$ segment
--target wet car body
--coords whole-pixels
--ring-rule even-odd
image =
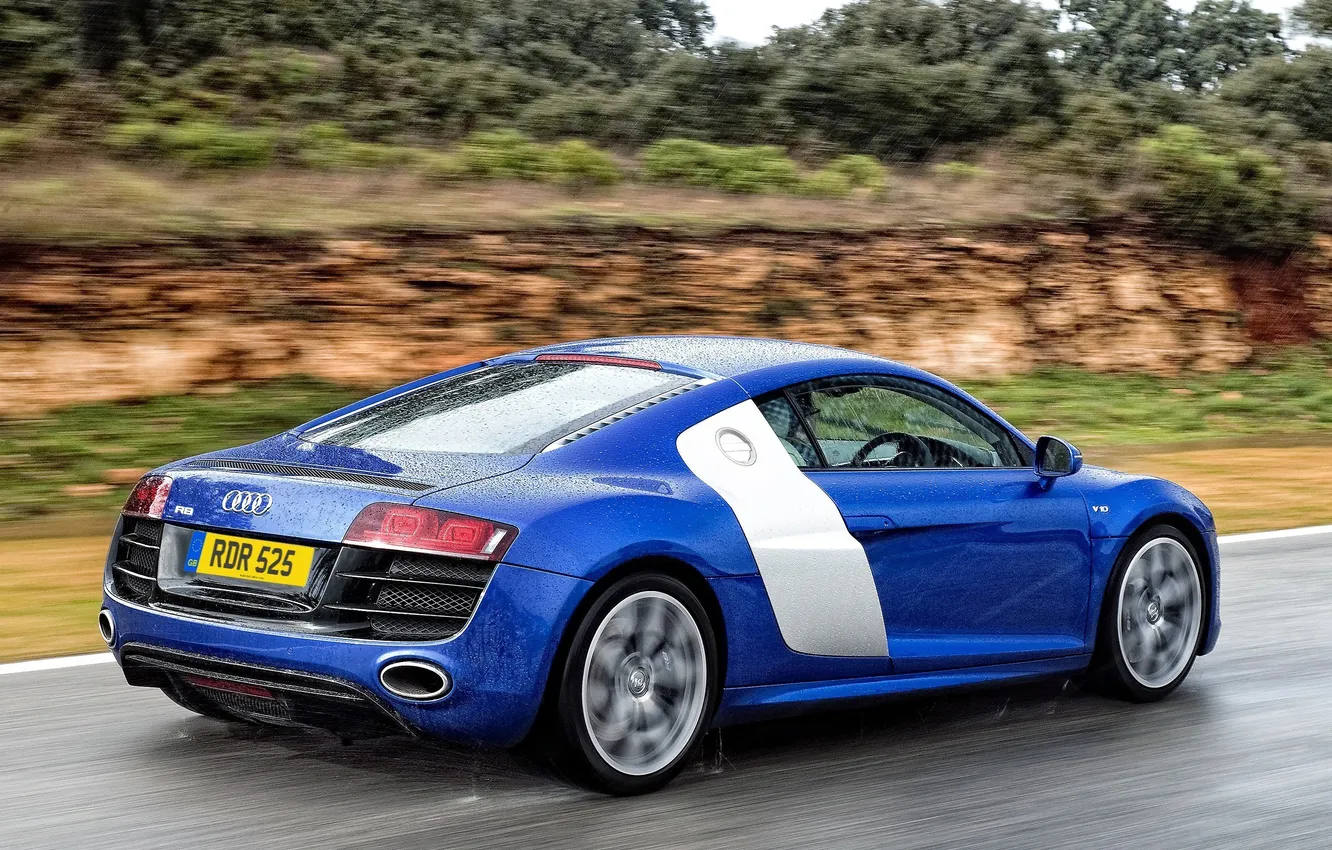
[[[551,346],[463,367],[398,388],[264,441],[167,465],[154,473],[171,479],[160,518],[122,517],[108,557],[104,608],[113,624],[111,644],[131,683],[162,688],[190,705],[250,720],[326,727],[346,736],[397,731],[494,746],[513,746],[532,730],[578,625],[602,589],[636,570],[651,569],[682,583],[701,602],[716,633],[718,687],[709,723],[723,725],[845,700],[1087,671],[1097,648],[1108,584],[1129,543],[1146,528],[1166,524],[1186,538],[1200,563],[1203,610],[1196,652],[1209,653],[1219,634],[1219,562],[1212,516],[1197,498],[1170,482],[1087,467],[1073,475],[1043,477],[1030,466],[1035,444],[968,395],[933,375],[891,361],[834,348],[763,340],[644,336]],[[648,368],[669,376],[667,391],[521,452],[442,452],[336,445],[316,439],[321,431],[458,376],[482,370],[562,364],[580,368]],[[825,408],[836,407],[849,391],[878,385],[945,397],[1017,459],[995,467],[970,467],[977,449],[928,437],[934,455],[952,454],[948,469],[838,465],[825,455],[854,440],[810,440],[815,449],[773,439],[783,420],[758,407],[794,400],[793,388],[823,387]],[[489,521],[512,531],[498,559],[463,559],[346,543],[348,530],[372,504],[412,506]],[[207,532],[314,549],[308,583],[291,588],[187,573],[185,565]],[[400,661],[423,662],[447,673],[447,691],[422,700],[387,691],[381,673]],[[250,511],[236,510],[232,493],[256,494]]]

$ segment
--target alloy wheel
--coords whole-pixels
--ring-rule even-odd
[[[1120,650],[1128,672],[1141,685],[1148,688],[1163,688],[1175,680],[1190,662],[1200,634],[1203,602],[1199,573],[1193,558],[1180,542],[1170,537],[1156,537],[1143,546],[1126,569],[1120,586],[1117,611],[1117,624]]]
[[[608,612],[593,635],[582,675],[583,719],[595,750],[617,772],[633,776],[647,776],[672,764],[688,746],[704,713],[707,687],[707,657],[701,631],[687,608],[670,594],[647,589],[627,596]]]

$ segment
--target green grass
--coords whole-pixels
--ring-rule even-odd
[[[298,377],[236,388],[224,394],[165,396],[132,403],[95,404],[72,407],[32,419],[0,419],[0,522],[32,519],[51,515],[108,511],[124,503],[130,484],[107,486],[106,480],[118,478],[114,471],[146,469],[183,457],[249,442],[280,432],[368,394],[367,390],[342,387]]]
[[[1255,367],[1216,374],[1191,374],[1170,378],[1136,375],[1093,374],[1067,368],[996,380],[963,382],[967,389],[1029,435],[1051,432],[1083,446],[1145,446],[1259,437],[1332,436],[1332,345],[1292,349],[1261,360]]]
[[[0,419],[0,524],[74,515],[110,513],[122,503],[130,485],[107,483],[178,458],[252,441],[281,431],[368,394],[369,389],[344,387],[304,378],[289,378],[259,384],[235,386],[222,393],[161,397],[137,402],[77,406],[32,419]],[[1057,370],[999,380],[965,382],[967,388],[1028,434],[1055,433],[1094,453],[1091,458],[1122,456],[1122,449],[1136,447],[1181,447],[1231,439],[1256,444],[1274,438],[1311,444],[1332,440],[1332,346],[1290,350],[1253,368],[1215,375],[1196,374],[1170,378],[1130,375],[1100,375],[1070,370]]]

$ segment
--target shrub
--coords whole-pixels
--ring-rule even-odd
[[[1140,144],[1148,173],[1156,182],[1155,192],[1143,201],[1145,208],[1168,233],[1199,246],[1229,254],[1254,254],[1282,257],[1307,244],[1311,235],[1309,205],[1288,192],[1284,171],[1260,150],[1244,149],[1229,153],[1216,150],[1197,127],[1171,124]]]
[[[1058,192],[1057,197],[1064,215],[1071,220],[1089,222],[1103,217],[1107,211],[1107,204],[1101,193],[1093,186],[1080,183],[1068,187]]]
[[[352,143],[343,127],[334,123],[315,123],[302,128],[296,135],[294,152],[297,162],[302,165],[315,168],[332,168],[344,164],[346,148]]]
[[[987,173],[983,167],[974,164],[960,161],[951,161],[935,166],[934,170],[936,174],[945,179],[957,182],[965,182],[981,178]]]
[[[21,159],[27,153],[34,139],[35,133],[30,128],[12,127],[10,128],[0,128],[0,163],[15,161]]]
[[[568,92],[557,92],[535,100],[525,106],[518,117],[518,126],[540,139],[559,139],[573,137],[604,138],[614,107],[604,93],[579,88]]]
[[[468,173],[467,167],[458,155],[450,153],[440,153],[432,151],[421,151],[417,162],[422,176],[428,180],[438,182],[452,182],[466,177]]]
[[[271,160],[276,147],[276,133],[266,129],[238,129],[215,123],[198,121],[169,125],[145,121],[138,121],[114,125],[105,133],[104,142],[109,148],[124,156],[136,158],[151,158],[165,155],[199,168],[231,168],[264,166]]]
[[[596,148],[581,140],[568,140],[556,146],[550,156],[556,178],[561,182],[572,187],[583,187],[593,185],[608,185],[619,181],[622,175],[612,158],[605,152]]]
[[[719,188],[732,192],[753,193],[786,189],[795,186],[798,181],[798,175],[794,162],[777,146],[724,147],[717,146],[722,174]]]
[[[840,198],[849,195],[853,188],[851,178],[844,172],[828,167],[807,175],[801,182],[799,188],[800,192],[811,196]]]
[[[1307,142],[1297,146],[1297,152],[1307,169],[1314,174],[1323,178],[1332,178],[1332,142]]]
[[[1059,129],[1055,123],[1047,118],[1038,118],[1027,122],[1015,128],[1008,136],[1008,142],[1020,152],[1042,152],[1054,144],[1059,135]]]
[[[644,171],[649,179],[745,193],[772,191],[795,187],[799,181],[795,165],[780,148],[773,146],[723,146],[683,139],[670,139],[654,143],[644,151],[642,159]]]
[[[106,132],[104,142],[111,150],[123,156],[134,158],[145,158],[166,153],[165,137],[167,126],[153,121],[135,121],[112,125]]]
[[[461,145],[462,160],[469,172],[478,177],[539,180],[547,179],[554,171],[550,148],[533,141],[525,135],[515,130],[498,130],[486,132],[474,133],[466,138]]]
[[[349,146],[347,163],[352,167],[371,168],[408,166],[421,162],[427,152],[423,149],[402,145],[354,142]]]
[[[650,180],[701,186],[717,186],[720,181],[720,173],[716,155],[716,146],[690,139],[665,139],[649,145],[642,154],[642,163],[645,174]]]
[[[276,146],[276,133],[266,129],[237,129],[210,122],[188,122],[166,128],[164,139],[169,152],[189,165],[200,168],[238,168],[263,166],[271,161]]]
[[[275,101],[307,89],[316,83],[319,65],[312,57],[288,48],[266,48],[246,51],[240,55],[216,56],[205,59],[182,75],[189,84],[216,92],[233,93],[255,101]]]
[[[885,190],[887,182],[887,170],[876,158],[866,155],[845,155],[837,158],[826,168],[832,172],[844,175],[853,189],[865,189],[874,194],[880,194]]]
[[[352,141],[344,128],[334,123],[317,123],[303,128],[296,138],[296,159],[299,164],[313,168],[373,168],[408,164],[421,161],[427,154],[424,150],[401,146]]]
[[[1092,180],[1108,186],[1114,185],[1124,177],[1135,157],[1134,145],[1141,136],[1157,129],[1150,119],[1150,110],[1145,109],[1139,99],[1122,92],[1094,88],[1071,98],[1068,107],[1068,122],[1061,137],[1028,164],[1034,169],[1063,172]]]
[[[154,103],[140,111],[149,120],[164,124],[173,124],[193,120],[204,120],[203,115],[196,105],[186,100],[175,98],[168,98]]]

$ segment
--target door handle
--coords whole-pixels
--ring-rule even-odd
[[[877,515],[854,515],[844,517],[849,532],[853,535],[863,534],[867,535],[897,527],[894,522],[887,516]]]

